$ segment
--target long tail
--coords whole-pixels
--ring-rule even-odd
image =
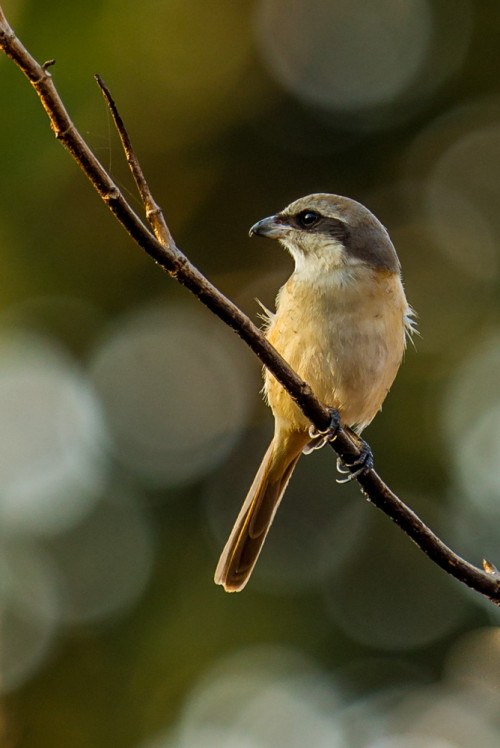
[[[306,443],[311,438],[303,432],[289,432],[285,434],[281,433],[275,434],[264,457],[219,560],[215,574],[215,582],[224,586],[225,590],[229,592],[240,591],[246,584],[252,572],[290,477]]]

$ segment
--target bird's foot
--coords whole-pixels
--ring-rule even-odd
[[[347,476],[344,478],[337,479],[336,483],[344,484],[349,482],[372,469],[374,465],[373,452],[368,444],[356,434],[356,440],[360,449],[360,454],[358,458],[351,463],[347,463],[339,458],[337,460],[337,471]]]
[[[303,454],[309,454],[314,451],[321,448],[326,444],[335,440],[341,427],[340,417],[339,416],[338,411],[333,408],[329,408],[330,420],[328,428],[324,431],[320,431],[311,425],[309,428],[309,434],[311,441],[303,448]]]

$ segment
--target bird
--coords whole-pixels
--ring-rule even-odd
[[[343,427],[364,446],[361,434],[379,411],[400,367],[408,338],[416,331],[415,314],[406,299],[398,256],[386,229],[370,210],[356,200],[328,193],[316,193],[297,199],[280,212],[257,222],[250,230],[249,235],[278,239],[294,260],[295,270],[277,294],[275,314],[266,310],[265,331],[268,340],[325,405],[338,412]],[[215,582],[229,592],[241,591],[247,584],[292,473],[301,455],[323,445],[328,438],[317,432],[279,382],[266,368],[264,374],[264,393],[275,419],[274,435],[249,490],[216,568]],[[365,469],[374,464],[367,459]]]

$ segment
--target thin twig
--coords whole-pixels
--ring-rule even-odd
[[[27,51],[12,31],[0,6],[0,47],[13,60],[32,83],[48,116],[54,133],[81,167],[99,194],[122,225],[140,246],[162,267],[195,295],[242,338],[288,392],[302,411],[318,430],[324,430],[330,423],[330,414],[327,408],[317,400],[309,386],[291,368],[265,338],[262,332],[230,301],[225,297],[193,266],[177,247],[164,220],[161,211],[154,201],[115,105],[102,81],[98,80],[112,113],[150,222],[156,235],[152,234],[132,209],[76,129],[61,100],[48,71],[49,63],[41,66]],[[484,562],[484,572],[458,556],[437,537],[410,508],[399,499],[372,469],[357,479],[366,497],[402,528],[435,563],[457,579],[500,605],[500,581],[494,565]],[[332,446],[345,463],[352,462],[361,455],[358,448],[345,432],[341,431]]]
[[[125,154],[144,206],[147,218],[157,239],[165,246],[176,246],[166,222],[161,208],[155,201],[134,150],[129,136],[109,90],[100,76],[96,74],[95,79],[100,87],[113,119],[122,143]]]

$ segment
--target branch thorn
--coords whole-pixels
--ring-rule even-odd
[[[483,559],[483,568],[486,573],[499,579],[500,581],[500,573],[496,566],[489,562],[485,559]]]

